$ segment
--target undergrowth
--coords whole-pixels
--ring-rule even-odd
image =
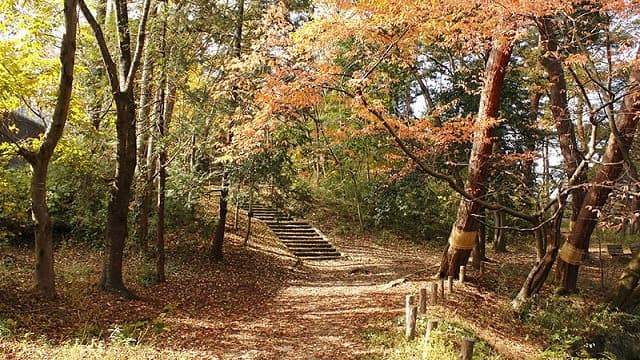
[[[433,359],[438,360],[459,360],[461,343],[464,338],[470,338],[475,341],[473,360],[494,360],[503,359],[489,344],[468,328],[459,322],[447,320],[441,320],[435,329],[430,334],[429,342],[425,342],[426,325],[428,319],[424,317],[418,317],[416,325],[416,337],[412,340],[406,340],[404,332],[404,322],[403,318],[387,322],[378,327],[366,329],[362,334],[364,341],[374,348],[381,350],[385,354],[380,356],[371,356],[365,359],[374,360]]]

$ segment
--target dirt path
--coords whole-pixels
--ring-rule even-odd
[[[268,267],[257,269],[256,278],[264,279],[264,275],[277,274],[274,283],[278,289],[270,294],[260,293],[260,286],[245,279],[238,279],[247,292],[239,295],[249,301],[241,300],[226,313],[217,311],[220,306],[213,301],[199,297],[195,302],[206,302],[200,311],[183,311],[189,307],[186,302],[179,305],[180,311],[167,317],[171,330],[166,341],[182,351],[188,351],[199,357],[227,359],[355,359],[364,357],[371,352],[363,337],[364,330],[382,321],[391,319],[401,315],[404,298],[400,288],[406,285],[389,286],[389,282],[424,268],[416,253],[396,254],[385,248],[374,245],[355,244],[352,240],[338,245],[346,256],[341,260],[321,261],[307,261],[301,264],[290,258],[278,256],[272,253],[264,253],[263,249],[250,249],[253,258],[251,262],[263,262]],[[235,272],[244,273],[242,269],[230,264]],[[181,333],[182,339],[177,339],[170,334]]]
[[[229,359],[342,359],[385,358],[384,350],[367,344],[364,335],[368,329],[396,329],[394,320],[402,315],[405,295],[425,286],[438,263],[439,250],[397,242],[388,247],[376,245],[369,239],[357,236],[331,236],[335,244],[346,256],[338,260],[299,263],[286,252],[283,246],[265,226],[256,223],[249,248],[242,248],[242,231],[230,231],[225,246],[225,261],[211,264],[206,257],[207,245],[193,228],[168,238],[167,283],[154,285],[146,282],[150,261],[129,256],[126,282],[140,298],[129,301],[99,290],[96,285],[100,275],[101,254],[95,250],[72,247],[59,248],[57,255],[59,299],[54,301],[39,299],[29,291],[31,276],[31,251],[24,249],[13,253],[0,267],[0,313],[10,317],[17,326],[14,330],[17,339],[26,334],[34,338],[46,338],[50,344],[63,348],[70,343],[91,344],[93,340],[134,342],[153,354],[152,358]],[[527,270],[521,263],[513,266],[519,273],[505,267],[488,268],[489,276],[448,297],[446,303],[430,312],[436,316],[463,319],[508,358],[523,359],[535,355],[538,349],[524,341],[520,325],[504,312],[510,288],[497,281],[510,272],[517,283]],[[24,341],[6,347],[10,353],[13,348],[24,348]],[[390,282],[411,275],[405,282],[390,286]]]

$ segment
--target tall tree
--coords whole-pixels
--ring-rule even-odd
[[[117,30],[118,63],[114,61],[101,26],[96,20],[84,0],[79,0],[80,7],[85,17],[92,29],[102,56],[116,108],[116,134],[117,140],[115,180],[111,189],[108,207],[107,223],[105,243],[105,255],[100,286],[106,290],[119,292],[126,296],[131,295],[124,285],[122,273],[123,257],[125,241],[128,235],[128,217],[131,188],[136,165],[136,105],[134,93],[134,81],[144,47],[146,32],[146,26],[150,5],[150,0],[145,0],[140,15],[137,40],[134,44],[131,38],[128,4],[126,0],[115,0],[115,10]],[[131,51],[135,44],[135,52]]]
[[[550,86],[548,93],[550,103],[549,105],[558,136],[560,148],[567,174],[568,179],[575,177],[574,184],[582,184],[586,182],[587,166],[580,167],[580,171],[576,174],[582,157],[579,151],[573,124],[570,115],[567,97],[567,89],[562,60],[558,43],[558,34],[559,30],[555,24],[555,19],[551,16],[545,16],[536,20],[537,25],[540,36],[540,46],[543,52],[541,59],[541,63],[546,72]],[[584,187],[576,186],[571,191],[571,208],[570,229],[575,224],[585,195]]]
[[[623,172],[626,162],[629,158],[628,153],[635,134],[640,116],[640,91],[638,87],[640,83],[640,68],[637,62],[639,57],[637,53],[635,63],[632,68],[628,81],[627,92],[618,111],[616,121],[610,123],[611,134],[608,139],[603,157],[596,174],[587,191],[575,224],[566,241],[560,250],[558,265],[558,273],[560,280],[560,287],[566,291],[575,291],[577,286],[578,270],[585,254],[588,249],[591,235],[598,221],[599,214],[606,202],[615,184]]]
[[[35,223],[35,287],[37,291],[48,297],[55,297],[55,284],[52,223],[47,202],[47,177],[50,161],[63,132],[69,113],[73,83],[76,46],[76,37],[78,20],[77,15],[77,0],[64,0],[64,31],[60,48],[60,73],[55,108],[41,143],[34,151],[21,146],[17,147],[19,154],[24,157],[31,166],[32,174],[30,184],[30,188],[32,211],[32,217]]]
[[[507,71],[507,66],[511,57],[513,36],[511,32],[496,34],[485,68],[484,80],[479,109],[473,134],[473,144],[470,156],[465,191],[474,198],[480,198],[485,194],[488,170],[488,160],[492,152],[495,131],[498,124],[497,119],[504,78]],[[467,264],[471,251],[477,242],[479,223],[476,217],[480,215],[481,205],[473,199],[462,198],[460,202],[456,220],[452,228],[448,243],[443,254],[439,271],[440,277],[457,276],[459,267]]]
[[[210,253],[210,258],[218,261],[223,259],[223,246],[228,208],[229,184],[229,172],[227,168],[223,169],[221,182],[219,202],[219,209],[218,220]],[[245,4],[244,0],[239,0],[237,5],[236,16],[236,21],[234,41],[232,55],[236,58],[240,58],[242,49],[243,31]],[[230,147],[233,136],[233,120],[229,121],[225,143],[225,147]],[[240,101],[237,87],[234,85],[232,92],[232,104],[234,109],[240,105]],[[226,168],[226,162],[221,165]]]

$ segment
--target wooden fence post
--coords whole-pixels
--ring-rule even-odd
[[[443,304],[444,302],[445,296],[444,283],[444,279],[442,278],[441,277],[439,283],[440,299]]]
[[[405,326],[406,332],[405,330],[406,337],[410,339],[414,336],[415,332],[415,316],[416,318],[415,311],[413,314],[412,312],[415,307],[413,305],[414,299],[414,295],[406,295],[405,300]],[[410,327],[413,326],[413,329]]]
[[[415,332],[417,316],[417,306],[413,305],[408,308],[408,311],[406,315],[406,326],[405,333],[406,337],[408,340],[412,340],[415,336]]]
[[[454,289],[453,282],[453,278],[452,276],[448,276],[448,290],[450,294],[453,293]]]
[[[463,340],[461,347],[460,359],[463,360],[472,360],[473,353],[473,349],[475,342],[472,338],[465,337]]]
[[[436,305],[438,301],[438,285],[436,282],[432,282],[431,285],[431,305]]]
[[[428,320],[427,325],[426,333],[424,338],[424,342],[426,346],[430,341],[431,336],[431,332],[437,328],[438,322],[437,320]]]
[[[419,312],[422,313],[426,313],[427,289],[425,288],[420,288],[419,297]]]

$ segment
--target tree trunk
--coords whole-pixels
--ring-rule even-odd
[[[227,210],[228,210],[227,204],[228,190],[228,174],[225,170],[223,176],[220,193],[219,204],[219,216],[215,231],[214,238],[209,256],[211,260],[218,261],[223,260],[223,243],[225,232]]]
[[[253,214],[253,199],[254,195],[253,184],[251,178],[249,180],[249,201],[248,212],[247,225],[244,239],[243,246],[247,247],[250,236]]]
[[[158,88],[156,115],[157,120],[156,124],[160,145],[158,148],[158,164],[157,201],[156,256],[156,271],[158,282],[165,282],[165,199],[166,177],[167,177],[166,168],[168,161],[166,135],[168,127],[172,114],[175,95],[175,86],[169,85],[167,64],[169,57],[167,53],[166,36],[167,18],[165,1],[158,2],[158,12],[162,18],[162,22],[160,34],[160,54],[162,57],[162,66]]]
[[[52,226],[47,203],[47,176],[50,160],[63,132],[69,112],[73,81],[76,49],[77,17],[77,0],[64,0],[65,30],[60,47],[60,75],[57,98],[52,120],[37,151],[32,152],[20,147],[19,152],[31,165],[32,173],[30,188],[32,215],[35,225],[35,289],[44,296],[51,298],[56,296],[55,281]]]
[[[30,190],[31,192],[32,215],[35,225],[35,252],[36,256],[35,271],[35,289],[47,297],[51,297],[55,296],[54,264],[52,224],[49,214],[46,197],[46,188],[49,160],[39,156],[37,160],[31,164],[32,173]]]
[[[568,105],[566,83],[562,61],[558,54],[557,31],[552,17],[543,17],[537,21],[540,35],[540,44],[545,53],[540,60],[547,74],[551,86],[549,92],[550,108],[558,135],[560,148],[566,169],[568,178],[572,178],[578,167],[581,160],[581,156],[578,147],[573,124],[571,120]],[[581,187],[575,187],[571,192],[571,228],[576,221],[585,196],[585,190]],[[585,165],[578,175],[576,184],[581,184],[586,182],[587,167]]]
[[[223,171],[219,203],[219,217],[214,239],[210,253],[210,259],[218,261],[223,260],[223,244],[225,232],[226,221],[226,217],[228,210],[229,176],[228,170],[225,168]],[[240,57],[242,48],[242,37],[244,18],[244,0],[239,0],[237,7],[237,16],[233,52],[233,56]],[[233,134],[233,124],[230,120],[227,138],[226,145],[231,145]],[[235,87],[232,91],[233,103],[237,106],[239,105],[238,92]]]
[[[638,305],[638,298],[633,297],[634,290],[636,290],[640,279],[640,252],[636,252],[631,260],[623,272],[617,283],[617,285],[610,303],[613,307],[623,310],[631,310]]]
[[[636,64],[631,71],[628,88],[633,90],[629,94],[625,95],[615,123],[616,130],[610,134],[602,161],[594,180],[587,192],[576,222],[567,240],[561,249],[558,264],[558,271],[561,289],[571,292],[576,290],[579,266],[584,255],[588,249],[591,235],[596,225],[599,211],[606,202],[613,186],[623,172],[625,155],[629,149],[638,124],[640,108],[640,93],[636,88],[640,80],[640,68]]]
[[[101,94],[100,89],[106,85],[103,78],[104,74],[104,67],[99,58],[95,59],[92,58],[88,69],[89,75],[88,79],[89,83],[86,88],[89,107],[88,111],[93,127],[97,130],[99,130],[101,125],[104,98]],[[96,5],[96,20],[101,24],[105,24],[106,18],[107,0],[99,0]]]
[[[140,83],[140,92],[138,116],[137,157],[137,161],[136,176],[138,180],[139,187],[136,193],[136,210],[135,217],[137,246],[140,251],[146,252],[148,248],[149,226],[150,211],[152,192],[152,178],[155,171],[148,160],[153,149],[150,133],[151,128],[150,113],[152,93],[153,75],[155,62],[151,52],[153,40],[151,38],[145,50],[143,58],[142,73]]]
[[[561,226],[564,210],[564,203],[565,199],[562,199],[559,206],[561,207],[556,214],[556,216],[551,226],[545,226],[539,230],[535,236],[544,236],[548,238],[545,242],[548,244],[544,255],[539,257],[539,259],[531,270],[523,284],[519,292],[511,302],[511,306],[515,313],[520,314],[525,303],[531,296],[539,292],[547,278],[556,260],[558,252],[561,234]]]
[[[504,235],[504,228],[503,230],[505,214],[500,211],[494,211],[494,240],[493,245],[494,251],[500,253],[504,253],[507,251],[506,246],[506,241]]]
[[[478,239],[476,246],[473,248],[472,261],[472,265],[475,270],[480,270],[482,261],[486,260],[486,227],[484,223],[479,224]],[[486,212],[483,208],[480,213],[484,217],[486,216]]]
[[[473,136],[473,145],[469,161],[468,176],[465,186],[465,190],[474,197],[484,196],[486,179],[489,167],[487,161],[492,152],[494,132],[497,126],[495,119],[498,115],[499,102],[507,66],[510,59],[512,50],[511,35],[502,35],[493,42],[491,51],[485,69],[485,79],[480,101],[479,111]],[[454,223],[448,243],[443,254],[439,272],[439,277],[457,276],[459,267],[467,263],[471,250],[475,245],[477,240],[478,222],[475,217],[479,212],[480,206],[477,202],[463,198],[459,204],[456,222]]]
[[[125,243],[128,233],[128,217],[131,189],[136,163],[135,103],[132,88],[126,91],[115,94],[117,117],[116,121],[117,141],[115,182],[112,187],[108,207],[107,226],[105,246],[105,255],[101,283],[101,287],[106,290],[112,290],[120,292],[126,296],[130,295],[123,282],[122,273],[123,255]]]
[[[119,292],[126,296],[132,295],[124,286],[122,275],[122,264],[125,241],[128,234],[128,228],[127,224],[132,181],[135,173],[136,161],[136,107],[133,88],[133,83],[145,42],[145,31],[150,5],[150,0],[145,0],[140,18],[135,53],[131,51],[134,43],[131,41],[127,1],[123,0],[115,0],[116,20],[118,35],[119,60],[117,65],[110,53],[108,45],[101,27],[91,13],[84,0],[79,0],[80,7],[95,36],[105,66],[116,107],[116,136],[117,140],[115,180],[111,189],[108,207],[107,224],[105,242],[105,254],[100,285],[103,289]]]

